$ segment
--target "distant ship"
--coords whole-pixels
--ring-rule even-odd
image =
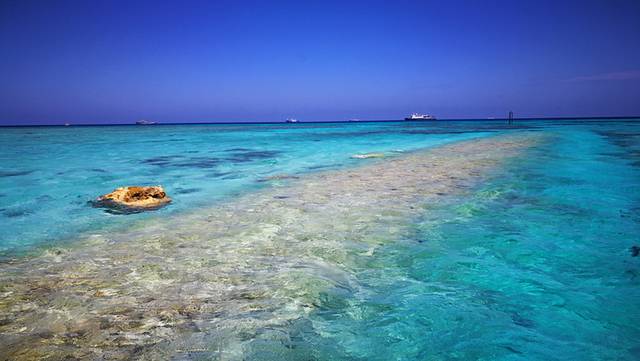
[[[136,121],[135,125],[153,125],[157,124],[157,122],[144,120],[143,120]]]
[[[412,113],[410,116],[405,118],[405,120],[409,121],[414,120],[435,120],[437,119],[433,116],[428,114],[424,114]]]
[[[293,118],[287,118],[286,121],[286,123],[297,123],[298,121],[297,119]]]

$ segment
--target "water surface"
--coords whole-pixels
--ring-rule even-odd
[[[639,257],[632,258],[628,248],[640,242],[640,123],[604,121],[524,122],[512,128],[498,122],[345,124],[274,126],[200,126],[0,129],[1,136],[15,146],[2,153],[2,174],[2,209],[35,209],[4,214],[3,244],[8,254],[37,243],[45,253],[4,263],[0,286],[1,341],[5,355],[19,359],[36,358],[45,354],[77,358],[337,360],[428,360],[528,359],[634,360],[640,357]],[[128,182],[165,185],[177,202],[162,211],[132,216],[113,216],[85,204],[97,192]],[[352,153],[386,152],[383,160],[355,160]],[[265,182],[265,177],[280,174],[299,177]],[[52,199],[38,202],[44,184]],[[88,166],[106,170],[102,176],[96,176]],[[16,197],[15,189],[26,189],[29,196]]]

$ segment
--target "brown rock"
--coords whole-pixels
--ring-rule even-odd
[[[112,192],[99,197],[93,202],[94,206],[108,208],[114,213],[134,213],[149,210],[156,210],[172,201],[166,194],[161,186],[150,186],[146,187],[134,186],[129,187],[122,187],[118,188]]]

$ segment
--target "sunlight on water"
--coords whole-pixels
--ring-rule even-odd
[[[268,185],[258,180],[281,174],[301,174],[359,164],[351,155],[376,152],[406,151],[485,135],[496,129],[490,125],[485,133],[482,128],[451,124],[433,128],[420,124],[320,124],[288,126],[282,125],[191,125],[146,127],[124,126],[13,128],[0,128],[0,215],[3,225],[0,229],[0,251],[18,251],[29,245],[40,245],[75,236],[78,232],[95,230],[105,226],[123,225],[122,217],[105,217],[102,211],[87,207],[87,202],[120,186],[162,184],[176,202],[157,213],[164,216],[232,197]],[[124,220],[152,218],[158,214],[139,214]]]
[[[84,195],[75,212],[83,215],[76,228],[57,233],[52,221],[43,225],[38,211],[10,218],[13,238],[3,244],[9,249],[19,243],[38,244],[45,229],[53,228],[50,246],[32,257],[5,260],[0,281],[0,349],[10,359],[37,359],[46,354],[56,357],[99,358],[262,360],[451,360],[506,359],[567,360],[635,359],[640,356],[639,258],[633,258],[628,249],[639,242],[640,229],[640,123],[599,122],[558,125],[531,122],[510,130],[497,123],[455,124],[360,124],[354,127],[318,125],[307,128],[258,129],[250,136],[265,144],[252,146],[231,130],[220,131],[230,143],[211,145],[199,135],[192,135],[198,149],[222,149],[215,159],[168,157],[187,148],[134,152],[115,151],[108,157],[120,158],[122,179],[140,181],[125,165],[135,163],[143,173],[166,172],[176,177],[157,178],[170,189],[199,189],[178,195],[175,207],[140,216],[112,216],[84,205],[84,198],[115,179],[90,181],[76,192],[66,182],[50,183],[63,196],[50,202],[72,208],[62,200]],[[19,166],[14,153],[1,179],[10,191],[20,176],[34,190],[43,181]],[[199,178],[211,170],[243,173],[235,189],[217,178]],[[386,152],[384,159],[358,160],[349,158],[353,153]],[[158,127],[165,140],[181,130]],[[17,198],[0,199],[6,210]],[[75,234],[75,241],[65,243],[62,234]],[[426,151],[410,151],[434,145],[442,145]],[[263,179],[273,174],[297,176]],[[208,199],[185,198],[193,193]]]

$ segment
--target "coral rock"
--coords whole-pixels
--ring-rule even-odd
[[[93,203],[94,206],[108,208],[111,213],[135,213],[148,210],[156,210],[172,201],[166,194],[161,186],[150,186],[146,187],[134,186],[129,187],[122,187],[118,188],[112,192],[98,197]]]

